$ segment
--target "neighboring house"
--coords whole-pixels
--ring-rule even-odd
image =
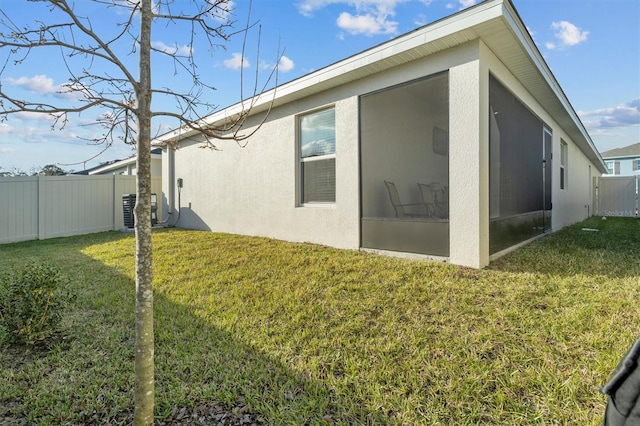
[[[132,175],[136,175],[136,156],[132,156],[122,160],[114,160],[107,162],[86,170],[73,173],[73,174],[88,175],[102,175],[109,174]],[[152,177],[161,176],[162,170],[162,148],[155,148],[151,150],[151,173]]]
[[[640,143],[636,143],[631,145],[606,151],[601,154],[605,162],[607,169],[606,176],[632,176],[640,174]]]
[[[263,121],[268,107],[274,106],[262,126],[244,148],[228,141],[219,141],[217,150],[201,150],[202,136],[189,130],[174,130],[153,141],[163,145],[163,189],[171,211],[179,209],[178,226],[320,244],[342,248],[420,254],[471,267],[483,267],[507,249],[545,233],[585,219],[591,210],[591,179],[607,170],[591,139],[542,56],[510,0],[489,0],[287,83],[259,97],[245,124],[248,133]],[[211,124],[219,123],[243,110],[241,102],[206,118]]]

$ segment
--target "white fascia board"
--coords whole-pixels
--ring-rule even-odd
[[[356,71],[442,38],[459,32],[499,17],[503,14],[502,6],[505,0],[495,0],[484,2],[449,16],[357,54],[277,87],[259,95],[255,98],[245,100],[212,114],[204,119],[205,124],[212,125],[222,123],[229,118],[246,111],[249,106],[258,111],[264,111],[270,103],[286,102],[286,98],[298,92],[343,76],[348,73]],[[177,140],[198,134],[196,130],[183,128],[173,130],[155,139],[155,144],[161,144],[173,140]]]
[[[132,163],[135,163],[136,159],[135,157],[132,157],[112,163],[91,171],[90,174],[92,175],[99,174],[103,173],[126,166]]]
[[[631,154],[633,155],[612,156],[602,157],[604,161],[617,160],[635,160],[640,159],[640,155],[635,155]]]
[[[135,164],[137,160],[135,155],[126,159],[121,160],[111,164],[101,167],[90,172],[91,175],[99,174],[120,168],[131,164]],[[163,155],[157,154],[151,153],[151,159],[161,159]]]

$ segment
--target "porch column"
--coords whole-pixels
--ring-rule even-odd
[[[477,268],[481,268],[489,263],[489,187],[488,170],[489,166],[488,115],[488,69],[482,65],[480,60],[475,60],[451,68],[449,72],[450,118],[449,152],[450,218],[450,263]]]
[[[175,199],[176,184],[175,169],[175,150],[169,145],[164,145],[162,152],[162,191],[165,196],[162,201],[162,215],[161,220],[165,221],[169,219],[168,213],[172,213],[175,217],[176,212]]]

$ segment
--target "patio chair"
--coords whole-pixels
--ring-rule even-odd
[[[399,195],[396,187],[394,183],[389,181],[384,181],[387,188],[389,194],[390,200],[394,208],[396,213],[396,217],[401,218],[425,218],[429,217],[429,210],[426,214],[424,213],[409,213],[405,211],[405,207],[409,207],[418,208],[424,205],[423,203],[413,203],[405,204],[401,203]]]
[[[448,200],[448,186],[443,187],[438,183],[425,184],[423,183],[417,183],[424,204],[431,215],[443,219],[447,219],[449,215]]]

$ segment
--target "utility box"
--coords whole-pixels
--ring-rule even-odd
[[[122,197],[124,226],[127,228],[134,228],[134,209],[136,201],[136,194],[124,194]]]
[[[135,224],[134,212],[134,208],[136,203],[136,194],[124,194],[122,197],[124,226],[127,228],[133,228]],[[150,211],[151,223],[152,226],[157,225],[158,222],[157,217],[157,196],[154,192],[151,195],[151,207]]]
[[[151,225],[153,226],[157,225],[158,220],[157,219],[157,207],[158,209],[157,200],[157,196],[154,192],[151,195]]]

